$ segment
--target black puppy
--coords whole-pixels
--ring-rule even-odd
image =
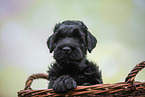
[[[47,42],[48,48],[50,49],[50,53],[52,53],[54,50],[54,56],[53,56],[56,61],[49,69],[48,74],[49,72],[49,80],[50,78],[49,88],[51,88],[58,93],[64,93],[74,89],[78,86],[76,85],[90,85],[99,84],[103,83],[102,80],[101,72],[99,71],[99,67],[94,64],[95,63],[89,62],[86,58],[87,49],[88,50],[90,54],[92,50],[96,45],[97,41],[95,37],[88,31],[88,29],[84,23],[80,21],[64,21],[64,22],[56,24],[55,29],[54,27],[54,32],[49,38]]]

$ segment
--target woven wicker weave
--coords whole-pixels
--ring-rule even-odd
[[[100,84],[89,86],[78,86],[75,90],[68,92],[70,93],[63,94],[59,94],[55,93],[52,89],[50,89],[34,90],[30,87],[34,79],[38,79],[41,78],[49,80],[48,77],[48,75],[44,74],[35,74],[30,76],[26,82],[25,89],[18,92],[18,97],[40,97],[57,96],[66,96],[64,97],[73,96],[82,96],[80,97],[96,96],[100,97],[103,96],[107,97],[111,97],[118,96],[116,97],[124,96],[126,97],[131,96],[136,97],[134,96],[141,97],[145,97],[145,82],[138,82],[134,80],[138,72],[145,67],[145,61],[143,61],[135,66],[131,72],[130,72],[126,78],[125,82],[121,82],[113,84]]]

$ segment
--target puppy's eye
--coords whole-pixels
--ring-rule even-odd
[[[56,41],[57,41],[63,38],[65,36],[59,32],[57,32],[54,36],[53,38],[55,42]]]
[[[58,37],[54,37],[54,41],[56,42],[60,40],[62,38]]]
[[[81,34],[79,38],[81,42],[85,43],[83,42],[85,42],[85,35],[83,34]]]

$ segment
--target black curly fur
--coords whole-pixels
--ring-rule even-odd
[[[55,92],[62,93],[69,92],[69,91],[74,89],[78,86],[76,85],[90,85],[99,84],[103,83],[101,73],[98,66],[92,62],[89,62],[86,58],[87,49],[90,52],[95,48],[97,41],[95,37],[88,31],[88,29],[85,24],[81,21],[64,21],[64,22],[56,24],[56,25],[54,28],[54,32],[49,38],[47,42],[48,48],[49,48],[51,53],[54,51],[54,56],[53,56],[56,61],[53,65],[49,67],[49,71],[48,72],[50,81],[49,86],[49,88],[53,88]]]

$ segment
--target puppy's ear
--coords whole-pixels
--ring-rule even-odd
[[[52,36],[54,35],[52,35],[48,38],[47,43],[47,45],[50,51],[51,54],[53,51],[53,45]]]
[[[52,40],[53,35],[53,33],[48,39],[47,41],[47,45],[50,51],[50,53],[52,53],[54,49],[53,46],[53,38]],[[57,23],[54,28],[53,31],[53,32],[57,32],[55,31],[59,28],[61,24],[59,23]]]
[[[87,47],[90,54],[91,52],[95,47],[97,42],[97,40],[88,30],[87,33],[87,41],[86,39]]]
[[[90,54],[91,52],[95,47],[97,42],[97,40],[88,30],[87,26],[81,21],[78,22],[80,23],[82,28],[85,33],[86,31],[86,38],[87,48],[89,52]]]

